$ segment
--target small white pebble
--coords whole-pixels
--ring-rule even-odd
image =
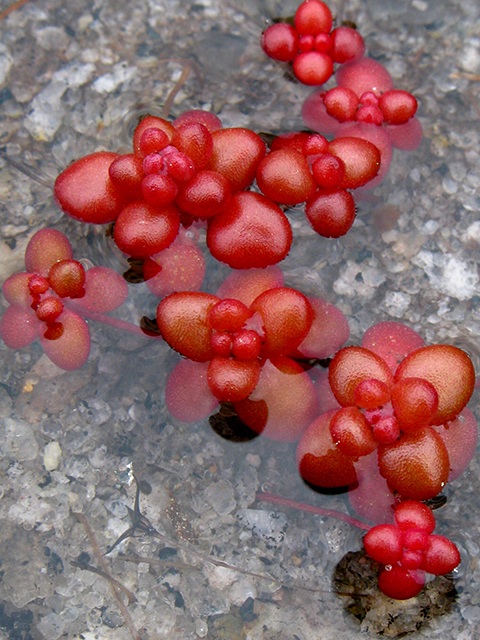
[[[443,179],[442,184],[444,191],[450,195],[452,195],[456,193],[458,189],[458,183],[454,180],[450,178],[447,177]]]
[[[467,228],[463,238],[465,240],[473,240],[480,244],[480,221],[475,221]]]
[[[428,235],[433,235],[437,231],[440,226],[440,222],[431,219],[426,221],[422,228],[422,232]]]
[[[44,449],[44,455],[43,462],[44,466],[47,471],[51,471],[55,470],[59,467],[61,460],[62,452],[59,442],[53,441],[47,444]]]
[[[260,467],[261,463],[261,459],[259,455],[255,454],[247,454],[246,459],[247,463],[254,467],[258,469]]]
[[[78,29],[82,32],[86,30],[94,20],[93,16],[89,14],[84,14],[79,18],[77,23],[78,27]]]
[[[203,638],[208,634],[208,626],[206,621],[202,619],[197,619],[196,623],[195,624],[195,632],[198,637]]]
[[[428,9],[428,3],[423,0],[413,0],[411,4],[415,8],[419,11],[424,12]]]

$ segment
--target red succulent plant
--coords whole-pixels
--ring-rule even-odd
[[[361,58],[365,50],[364,40],[356,30],[342,25],[332,30],[333,20],[330,8],[320,0],[306,0],[298,8],[295,14],[293,27],[285,23],[279,22],[268,27],[262,35],[261,45],[266,54],[275,60],[292,63],[295,76],[304,84],[313,86],[324,84],[332,75],[335,63],[343,63]]]
[[[357,31],[347,26],[339,26],[331,31],[332,17],[329,8],[320,0],[307,0],[299,6],[295,15],[295,27],[281,22],[269,26],[262,35],[262,48],[268,56],[279,61],[292,63],[293,71],[299,81],[306,85],[319,86],[327,82],[334,72],[334,64],[338,65],[335,74],[337,86],[328,90],[318,89],[305,102],[302,113],[305,124],[311,129],[325,135],[333,135],[337,138],[352,136],[366,140],[374,145],[380,150],[382,165],[375,180],[370,180],[366,188],[370,189],[381,183],[389,168],[393,146],[406,150],[416,149],[422,140],[422,127],[415,115],[418,107],[416,98],[406,90],[396,89],[388,70],[378,61],[364,57],[365,47],[363,39]]]
[[[466,406],[473,392],[475,381],[475,372],[470,359],[465,352],[451,345],[424,346],[421,337],[412,330],[396,322],[377,324],[366,333],[364,345],[345,347],[336,353],[329,367],[329,383],[338,406],[321,415],[306,430],[298,444],[297,461],[302,477],[312,484],[324,487],[355,485],[353,504],[358,512],[373,519],[388,519],[390,505],[394,502],[394,492],[405,499],[425,500],[436,496],[451,479],[464,469],[473,454],[477,437],[476,421]],[[385,497],[385,508],[379,510],[377,502],[367,499],[374,485]]]
[[[277,266],[231,274],[221,286],[216,295],[190,292],[175,293],[163,299],[157,308],[157,321],[162,336],[171,347],[189,360],[179,362],[172,373],[166,389],[167,406],[174,416],[185,421],[197,421],[209,415],[218,402],[231,402],[241,419],[253,430],[278,440],[296,440],[316,414],[318,402],[313,381],[295,359],[323,358],[333,353],[348,338],[348,324],[342,313],[331,304],[316,298],[308,298],[298,291],[284,286],[282,273]],[[189,373],[188,379],[178,388],[179,370]]]
[[[382,565],[377,584],[387,596],[403,600],[418,595],[428,574],[446,574],[461,562],[457,547],[445,537],[433,534],[436,521],[430,508],[418,501],[435,497],[445,485],[465,470],[475,450],[478,430],[474,416],[466,407],[475,386],[475,373],[468,354],[451,345],[426,345],[418,333],[396,322],[382,322],[368,329],[360,346],[341,347],[349,336],[348,322],[342,312],[330,303],[286,286],[278,264],[289,254],[293,233],[282,207],[303,204],[311,227],[322,236],[338,238],[347,233],[356,218],[352,190],[377,186],[388,172],[393,147],[414,150],[423,138],[414,95],[396,88],[385,66],[364,56],[365,45],[360,33],[348,26],[333,27],[332,12],[322,0],[305,0],[295,12],[294,26],[279,22],[265,29],[261,47],[270,58],[291,64],[297,79],[310,86],[322,85],[335,73],[337,87],[315,91],[304,104],[302,118],[312,132],[291,132],[275,137],[269,150],[259,134],[244,128],[224,128],[218,116],[201,110],[188,111],[172,122],[149,115],[140,121],[133,134],[132,153],[97,152],[75,161],[58,176],[54,189],[55,200],[65,213],[78,221],[97,224],[114,223],[113,238],[121,252],[140,263],[147,289],[161,299],[155,316],[162,338],[181,356],[166,383],[166,404],[174,418],[189,423],[208,417],[219,403],[230,403],[239,418],[255,432],[276,440],[297,443],[297,465],[303,480],[323,489],[348,486],[351,505],[359,515],[374,523],[363,540],[367,554]],[[90,333],[84,318],[99,319],[140,333],[140,329],[104,315],[123,304],[129,291],[123,278],[107,267],[86,268],[74,256],[68,239],[56,229],[42,229],[31,238],[25,254],[25,272],[14,274],[2,286],[9,305],[0,322],[0,336],[9,348],[22,348],[39,338],[46,355],[58,366],[68,370],[84,365],[90,350]],[[214,294],[199,291],[205,274],[205,259],[197,244],[199,229],[206,229],[206,243],[213,257],[235,269]],[[327,374],[312,375],[310,360],[332,357]],[[254,180],[261,193],[251,190]]]
[[[407,500],[400,503],[395,509],[394,516],[395,524],[384,524],[373,527],[364,537],[364,547],[369,556],[383,565],[378,578],[378,586],[384,594],[392,598],[402,600],[417,596],[424,586],[426,574],[443,575],[449,573],[460,564],[460,554],[454,543],[444,536],[432,534],[436,524],[434,514],[426,504],[412,500]]]
[[[127,285],[121,276],[108,267],[92,267],[86,271],[80,262],[74,260],[71,246],[65,235],[54,229],[45,228],[35,233],[27,246],[25,257],[26,272],[11,275],[3,284],[3,294],[10,305],[0,320],[0,336],[8,347],[16,349],[26,346],[38,338],[47,356],[60,368],[70,370],[81,367],[88,357],[90,349],[90,336],[88,325],[81,315],[101,314],[111,311],[122,305],[127,296]]]

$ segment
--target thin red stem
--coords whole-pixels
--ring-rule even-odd
[[[259,501],[283,505],[289,507],[323,516],[332,517],[339,519],[351,525],[363,530],[367,531],[371,530],[371,526],[348,515],[334,510],[321,508],[310,505],[285,498],[269,493],[260,492],[256,494],[256,500]]]
[[[0,13],[0,20],[2,20],[7,17],[10,13],[20,8],[29,2],[31,0],[18,0],[18,1],[14,3],[2,11]]]
[[[89,311],[71,301],[68,301],[67,306],[80,315],[87,319],[94,320],[113,327],[120,330],[126,331],[133,334],[151,339],[162,340],[160,335],[156,336],[148,335],[138,326],[132,323],[97,312]]]

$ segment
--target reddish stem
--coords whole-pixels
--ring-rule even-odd
[[[81,306],[76,304],[70,300],[68,302],[65,300],[67,306],[84,318],[100,322],[120,330],[126,331],[135,335],[146,337],[151,339],[162,340],[162,335],[155,336],[147,334],[138,326],[132,323],[97,312],[89,311]]]
[[[308,504],[295,501],[269,493],[260,492],[256,494],[256,500],[259,501],[283,505],[289,507],[323,516],[334,517],[360,529],[367,531],[371,530],[371,526],[348,515],[334,510],[316,507]]]
[[[0,13],[0,20],[2,20],[7,17],[10,13],[20,8],[30,1],[31,0],[18,0],[18,1],[14,3],[2,11]]]

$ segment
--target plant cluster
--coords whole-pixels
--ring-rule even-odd
[[[299,362],[313,358],[322,359],[334,353],[346,340],[349,334],[348,323],[342,312],[333,305],[318,298],[307,297],[297,290],[284,286],[283,274],[277,266],[231,273],[214,295],[198,292],[181,292],[172,294],[161,301],[157,309],[157,322],[162,335],[168,344],[187,359],[179,362],[167,382],[166,403],[172,415],[188,423],[209,416],[220,402],[230,402],[244,423],[254,431],[278,440],[296,441],[318,412],[317,394],[313,381]]]
[[[302,434],[297,451],[297,460],[301,476],[312,484],[322,487],[353,486],[350,498],[355,510],[371,521],[387,520],[397,497],[419,500],[427,500],[437,495],[447,483],[462,474],[474,454],[477,436],[476,420],[466,406],[473,392],[475,381],[474,369],[468,356],[461,350],[450,345],[423,346],[422,338],[410,328],[395,322],[381,322],[368,329],[361,346],[346,347],[338,351],[330,364],[328,374],[328,389],[331,393],[322,406],[323,412]]]
[[[417,595],[422,589],[425,583],[426,573],[434,575],[443,575],[452,571],[460,562],[460,555],[456,546],[446,537],[432,534],[436,524],[432,510],[426,505],[417,501],[405,500],[396,507],[394,513],[395,524],[378,525],[370,529],[364,539],[365,550],[369,556],[383,565],[378,580],[379,587],[387,596],[397,599],[408,599]]]
[[[143,273],[146,280],[157,274],[158,255],[170,246],[183,228],[207,226],[207,245],[215,258],[237,269],[262,268],[278,263],[286,257],[291,247],[292,233],[288,220],[279,205],[293,205],[307,201],[306,214],[314,230],[325,237],[339,237],[349,230],[355,220],[355,203],[350,191],[366,184],[377,175],[380,165],[380,153],[373,143],[359,138],[347,137],[329,142],[321,135],[297,134],[277,137],[268,153],[264,142],[255,132],[242,128],[223,129],[219,118],[201,111],[189,111],[172,123],[150,115],[142,120],[134,132],[133,153],[120,155],[109,152],[98,152],[77,160],[61,173],[55,182],[55,198],[62,210],[75,219],[96,224],[115,222],[114,239],[121,251],[133,259],[145,261]],[[198,254],[183,255],[189,263],[198,261]],[[262,194],[249,191],[254,178]]]
[[[326,478],[324,469],[319,476],[309,473],[305,462],[299,461],[309,481],[322,486],[335,486],[336,477],[351,470],[353,482],[355,474],[352,462],[377,451],[380,474],[391,488],[406,498],[425,500],[436,496],[447,482],[452,466],[448,453],[450,447],[466,445],[465,433],[456,433],[457,443],[441,438],[449,431],[451,423],[460,415],[472,395],[475,383],[475,373],[470,359],[461,349],[448,345],[434,345],[411,349],[410,345],[422,340],[414,331],[408,341],[398,342],[405,354],[399,365],[392,369],[379,354],[387,343],[382,334],[387,334],[387,340],[394,341],[397,333],[405,339],[405,327],[379,323],[369,331],[376,336],[370,348],[353,346],[344,348],[337,352],[329,366],[329,384],[335,398],[341,408],[335,410],[328,423],[331,438],[341,455],[336,463],[342,467],[338,474],[332,465]],[[313,438],[310,431],[301,444],[301,452]]]
[[[346,26],[340,26],[329,33],[332,23],[330,11],[321,0],[307,0],[299,6],[295,18],[295,28],[286,23],[278,23],[269,27],[263,35],[262,45],[267,55],[279,61],[293,63],[293,70],[302,83],[321,86],[334,72],[334,63],[338,65],[334,75],[338,86],[326,90],[322,87],[314,92],[305,102],[302,111],[302,117],[307,127],[324,135],[337,138],[353,137],[365,140],[377,147],[381,157],[381,165],[376,175],[369,178],[361,187],[367,189],[377,187],[388,172],[392,157],[392,147],[408,151],[416,149],[421,142],[423,134],[420,122],[416,116],[417,102],[413,95],[401,89],[395,89],[393,80],[387,69],[379,62],[365,56],[365,43],[356,30]],[[322,43],[307,51],[301,47],[310,46],[312,39]],[[297,73],[298,66],[308,68],[309,73]],[[324,80],[320,68],[328,70],[328,76]],[[321,50],[316,50],[317,46],[325,47]]]
[[[321,85],[328,81],[332,75],[335,62],[340,64],[360,59],[365,53],[365,44],[363,38],[355,29],[347,26],[340,26],[332,30],[333,22],[332,14],[328,6],[320,0],[307,0],[298,7],[293,20],[294,26],[281,22],[272,25],[266,29],[262,36],[261,45],[266,54],[279,61],[292,63],[295,76],[303,84],[316,86]]]
[[[73,370],[82,366],[87,360],[90,349],[90,332],[83,316],[109,312],[121,306],[128,296],[128,288],[124,278],[108,267],[91,267],[86,271],[81,263],[73,259],[72,247],[66,236],[58,230],[46,228],[34,234],[27,247],[25,257],[26,271],[12,275],[3,283],[3,293],[9,305],[0,321],[0,336],[7,346],[14,349],[25,347],[38,338],[47,356],[59,367],[66,370]]]
[[[349,336],[348,320],[334,305],[286,286],[279,264],[289,253],[293,230],[280,205],[303,204],[310,224],[321,236],[338,237],[346,233],[356,217],[352,190],[377,185],[388,169],[393,146],[412,150],[421,140],[421,127],[415,116],[417,104],[412,94],[395,89],[386,68],[364,56],[364,41],[352,27],[333,28],[330,10],[321,0],[305,0],[295,15],[295,27],[281,22],[268,27],[261,40],[265,53],[280,61],[291,62],[298,79],[314,86],[328,81],[337,63],[337,88],[317,91],[304,103],[303,118],[313,132],[291,132],[276,137],[268,150],[259,134],[244,128],[223,128],[219,117],[201,110],[188,111],[172,122],[150,115],[141,120],[134,132],[132,153],[97,152],[75,161],[56,178],[54,198],[64,213],[84,223],[114,224],[113,238],[120,251],[140,265],[147,287],[160,298],[155,318],[161,338],[183,357],[170,374],[166,387],[166,404],[172,415],[187,423],[208,417],[220,403],[228,403],[250,429],[271,439],[297,443],[297,464],[302,479],[318,487],[348,487],[352,508],[375,525],[364,538],[367,553],[384,566],[378,578],[381,591],[400,600],[419,593],[427,573],[449,573],[461,561],[456,547],[444,537],[432,534],[436,522],[429,508],[419,502],[436,496],[445,485],[465,470],[476,448],[476,420],[466,407],[475,386],[475,372],[467,354],[450,345],[426,345],[418,333],[398,323],[382,322],[366,332],[361,345],[341,348]],[[46,354],[61,368],[74,369],[86,362],[91,342],[85,317],[122,324],[103,315],[123,304],[128,292],[125,281],[108,267],[85,267],[75,259],[68,238],[52,228],[35,233],[25,252],[25,272],[10,276],[2,287],[9,306],[0,322],[0,336],[11,349],[25,347],[38,337]],[[213,257],[235,269],[214,294],[201,292],[206,262],[196,243],[199,228],[206,229],[206,243]],[[332,356],[326,375],[311,363]]]

